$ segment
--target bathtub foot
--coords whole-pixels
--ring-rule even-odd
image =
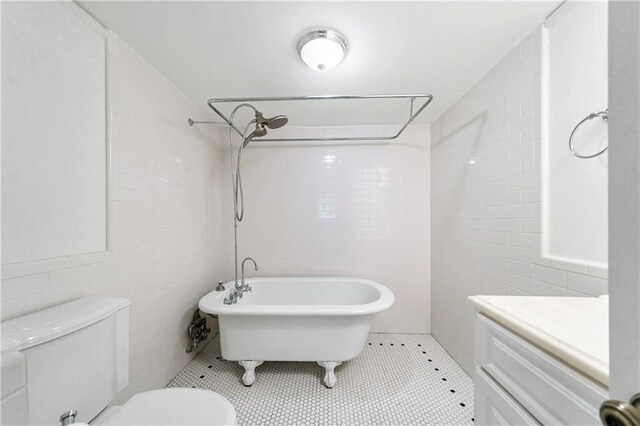
[[[334,371],[335,367],[341,364],[341,362],[321,361],[316,362],[325,369],[325,373],[323,381],[327,388],[333,388],[336,383],[336,377]]]
[[[246,370],[242,377],[243,384],[246,386],[250,386],[254,383],[255,379],[255,368],[262,364],[264,361],[252,361],[246,360],[248,361],[239,361],[239,364]]]

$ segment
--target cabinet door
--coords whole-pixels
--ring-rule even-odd
[[[507,393],[481,368],[477,368],[475,380],[475,425],[540,425],[537,421]]]
[[[479,313],[476,319],[476,364],[497,383],[526,410],[541,423],[549,425],[596,425],[600,423],[598,409],[600,405],[608,396],[607,390],[528,342]]]

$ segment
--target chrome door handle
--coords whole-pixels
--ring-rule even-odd
[[[603,403],[600,408],[600,417],[603,425],[608,426],[640,426],[640,394],[635,394],[629,403],[623,401],[613,400],[608,400]]]
[[[59,420],[61,424],[61,426],[67,426],[75,423],[75,420],[78,412],[75,410],[71,410],[61,415]]]

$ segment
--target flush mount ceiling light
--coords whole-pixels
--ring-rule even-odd
[[[346,54],[347,50],[346,42],[343,36],[337,32],[329,29],[317,29],[304,34],[300,39],[297,46],[300,56],[305,64],[315,71],[324,72],[331,70],[341,63]]]

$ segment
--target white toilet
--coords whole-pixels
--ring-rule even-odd
[[[18,352],[24,356],[11,363],[13,381],[17,389],[25,383],[27,406],[16,398],[3,398],[1,407],[14,414],[14,419],[28,419],[29,424],[59,424],[61,415],[72,410],[77,410],[76,422],[107,425],[232,425],[236,423],[235,410],[228,400],[215,392],[200,389],[172,388],[139,393],[122,406],[109,406],[116,393],[127,385],[129,365],[129,301],[123,298],[91,297],[71,302],[1,323],[3,355],[8,355],[8,351]],[[26,408],[27,413],[17,413]],[[22,358],[25,365],[19,366]]]

